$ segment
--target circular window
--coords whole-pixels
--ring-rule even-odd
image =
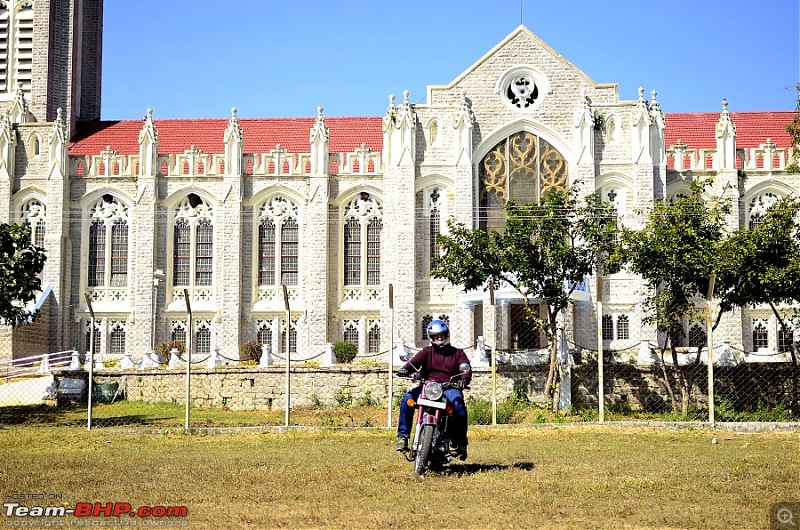
[[[549,88],[546,77],[531,67],[527,66],[517,66],[505,72],[497,82],[496,90],[503,98],[506,105],[512,109],[531,110],[537,106],[548,92]]]

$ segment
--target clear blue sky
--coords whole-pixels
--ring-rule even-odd
[[[156,118],[229,117],[232,105],[238,108],[240,117],[296,117],[316,115],[316,106],[323,105],[326,116],[381,116],[385,111],[389,94],[409,90],[411,102],[425,103],[426,85],[448,84],[522,23],[597,83],[618,83],[621,100],[636,100],[638,86],[657,91],[663,112],[720,111],[722,98],[728,98],[730,111],[795,109],[795,86],[800,80],[800,0],[545,0],[411,0],[388,2],[381,0],[106,0],[104,10],[103,89],[102,119],[140,119],[151,106]]]

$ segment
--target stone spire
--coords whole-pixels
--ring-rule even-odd
[[[580,103],[573,116],[573,138],[578,156],[578,163],[594,163],[594,120],[589,98],[586,93],[586,89],[582,87]]]
[[[14,174],[15,151],[17,140],[14,132],[10,115],[7,109],[0,113],[0,168],[2,176],[8,178]]]
[[[325,122],[323,115],[323,106],[318,106],[316,120],[310,131],[311,157],[310,161],[312,174],[327,173],[329,148],[329,130]]]
[[[157,158],[159,142],[159,135],[153,121],[153,109],[148,107],[146,115],[143,119],[143,127],[139,134],[138,140],[140,147],[140,175],[154,177],[157,172]]]
[[[29,112],[27,101],[20,82],[18,82],[14,93],[14,97],[9,107],[10,116],[13,123],[22,123],[33,122],[36,120],[30,111]]]
[[[51,144],[51,159],[58,165],[62,172],[62,175],[67,176],[67,156],[68,136],[66,124],[64,123],[63,112],[59,106],[56,115],[56,119],[53,124]]]
[[[241,175],[242,171],[242,162],[243,132],[238,120],[236,107],[232,107],[231,114],[228,125],[224,133],[225,157],[224,161],[225,167],[225,173],[231,175]]]
[[[455,153],[455,159],[457,164],[461,162],[471,164],[472,150],[472,135],[474,124],[474,114],[471,108],[471,104],[467,98],[466,93],[462,91],[459,105],[454,116],[453,126],[456,131]]]
[[[724,99],[722,102],[723,109],[715,128],[717,149],[718,170],[732,169],[736,169],[736,128],[731,118],[728,108],[728,102]]]
[[[638,87],[639,97],[633,112],[633,124],[631,134],[632,158],[635,163],[652,162],[650,148],[650,127],[652,123],[652,118],[649,105],[644,98],[644,87]]]
[[[416,115],[409,101],[409,90],[404,90],[404,102],[398,108],[398,112],[397,121],[395,126],[399,131],[399,135],[394,141],[399,141],[394,149],[394,153],[399,155],[398,159],[394,162],[414,165],[415,153],[416,119]]]

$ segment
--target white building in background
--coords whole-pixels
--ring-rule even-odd
[[[425,104],[410,104],[408,92],[390,96],[385,114],[372,117],[328,117],[321,107],[312,117],[266,118],[240,117],[234,108],[229,119],[161,119],[149,108],[142,120],[100,121],[102,0],[26,0],[0,3],[0,29],[26,31],[32,38],[7,42],[0,60],[0,101],[9,111],[0,118],[0,221],[29,222],[49,257],[42,278],[52,286],[48,339],[41,352],[88,348],[90,298],[96,319],[96,352],[141,357],[162,341],[187,339],[185,292],[193,309],[195,350],[237,359],[239,343],[256,339],[279,354],[286,325],[285,285],[290,309],[290,348],[297,359],[316,357],[329,342],[354,341],[363,356],[388,351],[392,325],[396,343],[422,346],[424,325],[432,318],[448,318],[456,345],[474,346],[479,337],[501,332],[498,347],[516,349],[542,348],[545,340],[521,322],[521,300],[503,298],[496,319],[489,319],[488,296],[469,296],[428,274],[439,253],[434,237],[451,218],[471,226],[494,227],[505,201],[532,202],[548,189],[565,189],[574,183],[615,203],[623,223],[635,222],[637,208],[686,191],[692,179],[715,174],[715,192],[735,197],[731,227],[755,223],[774,199],[800,190],[800,178],[784,170],[792,162],[787,131],[793,112],[728,112],[727,104],[706,113],[663,113],[655,91],[620,95],[616,84],[595,82],[521,25],[447,85],[429,85]],[[604,333],[612,349],[656,338],[641,322],[637,278],[618,275],[606,283]],[[727,320],[723,337],[748,352],[780,350],[785,344],[768,309],[737,312]],[[596,345],[592,292],[586,302],[577,302],[570,317],[574,343]],[[702,329],[687,321],[687,342],[699,340]],[[385,95],[363,94],[383,109]],[[52,20],[72,21],[51,27]]]

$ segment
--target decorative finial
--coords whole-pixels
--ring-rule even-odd
[[[322,117],[323,113],[323,107],[321,106],[319,106],[317,107],[318,117]]]
[[[231,109],[231,116],[232,118],[237,116],[237,112],[238,112],[236,107],[234,105]]]
[[[404,90],[403,94],[404,98],[404,104],[408,104],[409,100],[409,92],[408,90]]]
[[[639,87],[638,90],[639,97],[639,101],[643,101],[644,99],[644,89],[643,87]]]
[[[726,112],[727,112],[728,108],[728,104],[727,99],[723,99],[722,101],[723,111]]]

